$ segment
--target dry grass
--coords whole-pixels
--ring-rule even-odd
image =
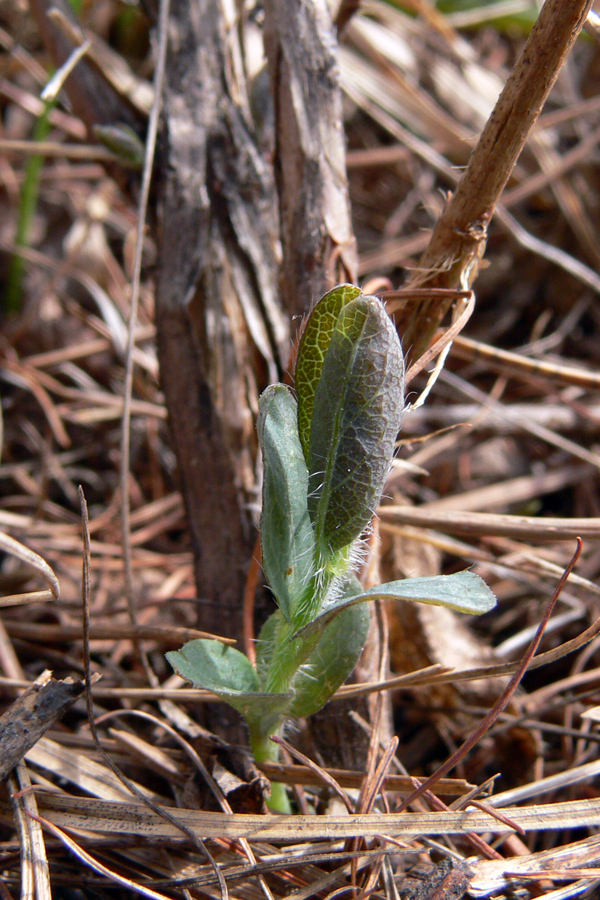
[[[272,818],[261,812],[261,774],[239,759],[198,725],[196,712],[211,696],[179,686],[162,653],[194,636],[196,598],[192,562],[154,350],[152,227],[145,236],[133,368],[128,485],[131,504],[128,544],[138,609],[132,624],[124,588],[121,486],[121,437],[136,226],[135,175],[100,146],[89,146],[82,122],[59,106],[51,112],[28,246],[17,251],[15,237],[32,138],[48,64],[28,15],[12,1],[1,9],[0,253],[3,291],[15,252],[24,260],[22,304],[3,320],[0,353],[3,428],[0,473],[0,529],[34,554],[3,540],[0,576],[0,686],[3,710],[47,668],[58,678],[83,676],[82,543],[78,486],[82,484],[90,511],[91,581],[89,599],[91,668],[102,677],[92,688],[101,746],[94,741],[83,700],[30,749],[0,800],[0,892],[17,896],[20,884],[37,895],[103,896],[113,889],[153,896],[222,896],[226,886],[233,898],[327,896],[343,891],[408,898],[512,895],[563,898],[598,891],[598,773],[600,560],[599,425],[600,306],[598,44],[580,39],[515,169],[492,228],[467,337],[457,338],[425,405],[406,415],[401,447],[380,519],[382,567],[398,577],[474,566],[499,595],[498,610],[468,627],[436,610],[390,616],[392,671],[377,685],[344,687],[339,695],[391,691],[399,749],[371,729],[372,764],[366,773],[325,772],[306,760],[265,774],[294,785],[300,816]],[[382,0],[371,0],[348,25],[340,59],[346,102],[348,161],[362,282],[391,292],[415,264],[523,41],[518,31],[481,25],[456,33],[453,19],[416,0],[417,18]],[[415,786],[411,776],[429,776],[478,727],[524,654],[580,535],[585,544],[543,637],[541,660],[466,760],[407,812],[396,812]],[[116,6],[95,4],[86,12],[91,26],[102,37],[115,32]],[[411,383],[412,401],[426,388],[423,372]],[[136,796],[111,768],[112,762],[135,784]],[[133,55],[132,64],[146,78],[149,62]],[[445,862],[431,863],[432,848]]]

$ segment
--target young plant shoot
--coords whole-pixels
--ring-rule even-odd
[[[404,362],[398,335],[380,300],[351,285],[340,285],[321,297],[308,319],[299,344],[295,375],[295,394],[283,384],[269,385],[259,400],[258,434],[264,469],[261,535],[263,568],[278,608],[264,624],[257,642],[257,668],[237,649],[213,640],[195,640],[166,656],[174,669],[194,686],[212,691],[245,716],[256,761],[276,760],[279,750],[269,737],[280,733],[289,717],[306,716],[319,710],[353,671],[362,651],[370,625],[370,601],[380,598],[426,602],[473,614],[485,613],[495,605],[494,595],[480,578],[467,570],[450,576],[408,579],[364,590],[354,572],[360,561],[361,538],[377,509],[390,467],[404,404]],[[283,786],[274,784],[269,805],[284,812],[290,808]]]

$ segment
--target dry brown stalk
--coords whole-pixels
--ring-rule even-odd
[[[593,0],[574,0],[566,4],[561,0],[548,0],[543,6],[520,56],[481,135],[465,172],[436,225],[427,248],[409,281],[409,286],[425,286],[467,289],[473,285],[485,250],[488,226],[505,185],[547,97],[585,21]],[[425,350],[449,307],[449,303],[425,302],[421,304],[409,303],[396,316],[397,324],[412,358],[417,359]]]
[[[590,518],[581,519],[521,516],[517,515],[505,515],[470,511],[462,512],[447,510],[439,512],[422,508],[389,505],[380,507],[377,512],[384,520],[388,517],[409,524],[427,528],[433,528],[454,534],[471,535],[497,535],[535,542],[560,541],[572,539],[579,535],[586,539],[594,540],[600,538],[600,519]]]

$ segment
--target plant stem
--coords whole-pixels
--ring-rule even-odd
[[[319,632],[308,638],[299,638],[291,641],[292,635],[298,630],[299,624],[289,624],[282,618],[277,630],[273,655],[269,668],[269,674],[265,689],[268,693],[289,693],[295,675],[311,654],[320,636]]]
[[[250,740],[252,751],[257,762],[279,762],[280,746],[269,739],[271,738],[250,723]],[[271,795],[267,802],[268,808],[279,813],[291,814],[291,807],[285,785],[278,782],[271,782]],[[282,723],[276,730],[278,735],[282,729]]]
[[[22,283],[24,268],[24,260],[17,250],[28,246],[32,222],[38,201],[40,177],[44,162],[44,156],[35,154],[30,157],[25,167],[25,176],[21,192],[19,216],[15,241],[17,251],[11,258],[8,276],[6,299],[6,312],[16,312],[20,310],[22,295]],[[36,142],[45,140],[50,130],[49,113],[54,103],[48,102],[36,123],[32,139]]]
[[[482,133],[458,186],[437,223],[428,247],[407,285],[453,288],[471,286],[477,275],[479,262],[485,250],[488,226],[504,187],[562,66],[586,19],[593,0],[546,0],[517,62]],[[411,348],[412,361],[418,359],[427,347],[437,327],[454,301],[412,299],[394,318],[406,347]]]
[[[294,678],[302,664],[308,659],[320,636],[319,634],[303,639],[290,640],[298,626],[289,624],[281,617],[274,639],[275,644],[272,658],[269,665],[269,674],[265,690],[274,694],[289,693]],[[271,734],[280,734],[283,728],[283,715],[275,728],[272,724],[266,727],[264,720],[254,722],[249,719],[250,741],[253,753],[257,762],[279,762],[279,746],[269,739]],[[273,781],[271,788],[271,793],[268,803],[270,809],[284,813],[292,813],[285,786]]]
[[[292,815],[292,809],[286,789],[286,786],[280,782],[271,782],[271,793],[267,803],[270,810],[284,814]]]

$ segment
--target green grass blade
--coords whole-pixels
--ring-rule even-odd
[[[25,175],[21,191],[19,214],[15,242],[17,250],[28,247],[33,219],[37,207],[41,174],[45,159],[42,155],[35,154],[29,157],[25,167]],[[13,256],[10,262],[7,280],[6,299],[6,313],[15,313],[20,310],[22,299],[22,287],[25,259],[17,252]],[[49,114],[55,103],[49,101],[36,123],[33,134],[33,141],[38,142],[45,140],[51,128]]]

